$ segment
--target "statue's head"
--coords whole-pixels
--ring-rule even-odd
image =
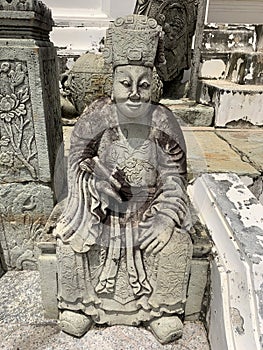
[[[161,48],[162,38],[162,30],[155,20],[141,15],[130,15],[130,16],[118,18],[111,25],[107,32],[104,53],[105,62],[112,64],[114,71],[113,87],[112,96],[119,112],[124,116],[130,119],[142,118],[147,112],[150,107],[151,101],[151,91],[153,68],[155,64],[161,64],[165,61],[163,52]]]

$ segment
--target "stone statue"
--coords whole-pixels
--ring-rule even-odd
[[[159,104],[151,104],[151,83],[154,64],[163,64],[163,56],[159,42],[163,31],[155,20],[139,15],[132,15],[115,20],[108,29],[104,54],[106,62],[112,64],[114,72],[112,97],[93,102],[83,113],[76,124],[72,133],[68,169],[68,192],[63,211],[57,222],[53,232],[57,240],[58,282],[58,305],[60,312],[60,326],[65,332],[80,337],[94,324],[146,325],[162,344],[182,336],[183,318],[192,248],[192,244],[188,232],[191,227],[188,199],[186,192],[186,151],[183,135],[171,111]]]
[[[164,31],[164,51],[166,60],[166,64],[159,67],[158,72],[161,78],[165,82],[182,78],[183,71],[191,67],[191,54],[192,38],[194,34],[197,12],[197,0],[137,0],[135,7],[134,13],[148,16],[156,19],[159,25],[161,25]]]
[[[106,64],[102,54],[100,53],[87,53],[80,56],[76,61],[70,71],[64,73],[61,80],[61,105],[63,121],[66,124],[75,124],[75,118],[79,116],[89,104],[102,97],[110,97],[112,89],[112,68],[111,64]],[[151,95],[151,102],[159,102],[162,96],[163,84],[155,69],[153,72],[153,79]]]

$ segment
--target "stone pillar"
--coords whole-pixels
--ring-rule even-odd
[[[55,48],[49,39],[49,33],[52,29],[53,23],[50,10],[41,2],[37,0],[0,0],[0,166],[0,241],[2,248],[5,262],[8,268],[27,269],[37,268],[38,249],[35,244],[40,240],[44,225],[54,205],[54,192],[52,186],[52,175],[54,171],[56,155],[59,147],[62,143],[62,129],[60,119],[60,104],[56,56]]]
[[[263,52],[263,25],[257,25],[256,28],[257,45],[257,51],[262,52]]]

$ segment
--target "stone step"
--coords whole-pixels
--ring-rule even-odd
[[[197,103],[195,101],[185,98],[175,100],[171,99],[162,99],[160,102],[170,109],[174,114],[178,122],[183,126],[212,126],[214,118],[214,108],[210,106]]]
[[[263,126],[263,85],[242,85],[231,82],[227,80],[200,80],[200,84],[198,91],[197,102],[212,106],[215,108],[215,126],[220,127],[240,127]]]

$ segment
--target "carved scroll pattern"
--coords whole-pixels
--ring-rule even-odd
[[[106,73],[102,72],[94,73],[81,73],[73,72],[68,75],[63,91],[64,94],[76,108],[78,115],[82,113],[85,107],[95,100],[99,98],[111,95],[112,85],[112,73]]]
[[[18,178],[33,179],[37,179],[37,152],[33,125],[28,74],[26,64],[21,61],[0,61],[0,179],[8,182]]]

